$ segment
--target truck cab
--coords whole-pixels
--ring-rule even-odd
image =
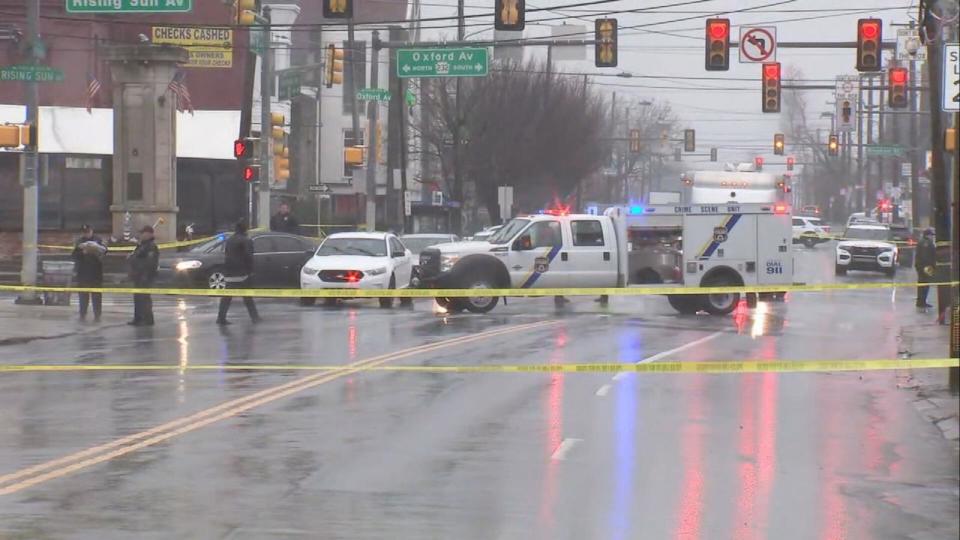
[[[613,287],[626,284],[619,272],[621,260],[625,253],[612,219],[608,216],[580,214],[539,214],[515,218],[507,223],[494,235],[482,242],[462,242],[439,245],[421,252],[416,286],[435,288],[464,288],[475,289],[512,288]],[[492,310],[499,299],[495,297],[457,299],[440,299],[440,303],[480,313]]]

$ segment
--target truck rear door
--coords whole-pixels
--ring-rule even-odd
[[[569,249],[565,252],[568,259],[568,269],[570,286],[579,287],[608,287],[617,285],[618,269],[618,247],[610,219],[599,217],[574,216],[569,219],[569,235],[571,242]]]

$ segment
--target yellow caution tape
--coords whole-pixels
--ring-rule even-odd
[[[229,233],[218,233],[218,234],[190,240],[161,243],[157,244],[158,249],[171,249],[195,245],[205,242],[214,238]],[[129,245],[113,246],[107,245],[109,251],[120,252],[132,251],[136,249],[136,245]],[[37,247],[41,248],[63,250],[72,250],[76,247],[73,245],[53,245],[39,244]],[[250,232],[265,230],[261,228],[250,229]]]
[[[364,367],[337,365],[291,365],[273,364],[243,365],[239,364],[153,365],[126,364],[122,365],[87,365],[65,364],[43,365],[20,365],[12,364],[0,365],[0,372],[65,372],[88,371],[281,371],[338,371],[342,370],[419,372],[478,373],[620,373],[628,372],[645,373],[699,373],[710,374],[834,372],[896,370],[901,369],[923,369],[960,367],[960,359],[938,358],[934,359],[878,360],[820,360],[766,361],[762,360],[734,361],[625,363],[616,362],[564,364],[461,365],[425,365],[413,366],[379,365]]]
[[[628,296],[754,293],[823,292],[849,290],[867,290],[901,288],[914,288],[920,286],[957,286],[959,281],[922,283],[910,282],[837,283],[780,285],[763,285],[707,287],[659,286],[634,287],[586,288],[482,289],[303,289],[197,289],[175,288],[101,287],[56,287],[46,286],[0,285],[0,292],[23,292],[27,291],[60,293],[91,292],[111,294],[140,294],[218,297],[307,298],[417,298],[516,297],[585,296]]]

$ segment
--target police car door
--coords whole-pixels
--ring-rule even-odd
[[[561,253],[564,247],[562,228],[559,220],[541,220],[531,224],[517,237],[511,245],[509,256],[506,262],[511,279],[512,286],[516,288],[531,288],[560,287],[566,285],[566,262],[561,260]]]

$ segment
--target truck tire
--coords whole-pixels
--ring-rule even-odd
[[[811,236],[807,236],[802,239],[802,242],[805,247],[809,249],[813,249],[816,246],[817,242],[816,238],[815,238]]]
[[[477,297],[466,297],[457,299],[457,302],[470,312],[480,314],[489,312],[496,306],[499,301],[499,297],[493,296],[479,296]],[[462,288],[479,290],[495,288],[493,280],[486,276],[482,275],[474,275],[464,281]]]
[[[684,315],[694,314],[699,310],[700,304],[700,300],[699,295],[668,295],[667,298],[669,303],[675,310]]]
[[[702,306],[706,311],[713,315],[725,315],[734,311],[738,304],[741,296],[739,292],[729,293],[697,295],[701,298]],[[721,287],[742,285],[742,283],[738,283],[724,273],[711,277],[703,282],[701,286],[708,287]]]

